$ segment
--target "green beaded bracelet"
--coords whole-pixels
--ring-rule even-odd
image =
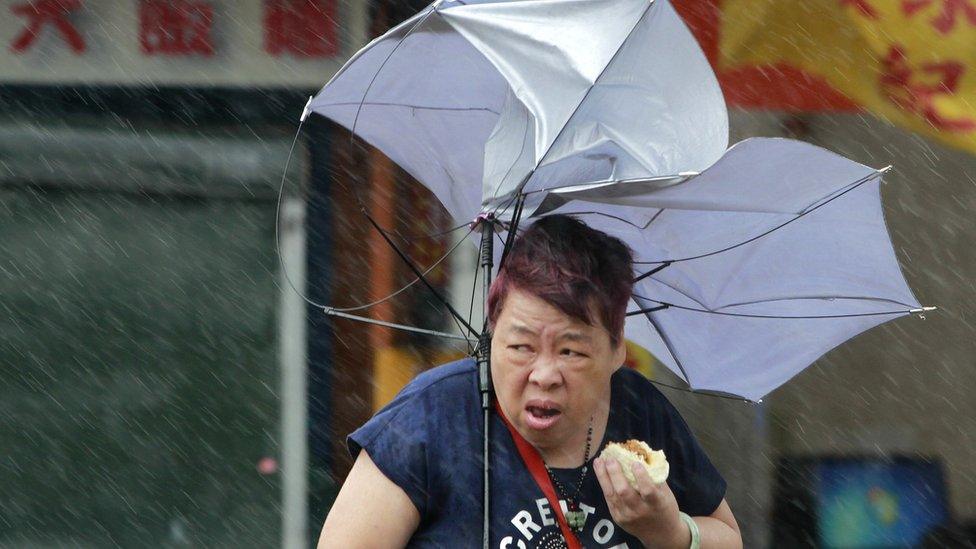
[[[691,543],[688,549],[700,549],[700,539],[701,537],[699,527],[692,517],[683,512],[679,512],[679,515],[683,522],[687,524],[690,530],[691,536]]]

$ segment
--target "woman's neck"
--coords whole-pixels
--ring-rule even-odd
[[[558,447],[548,448],[538,448],[541,456],[546,464],[551,468],[578,468],[584,464],[584,454],[586,453],[588,424],[584,424],[575,434]],[[592,419],[592,433],[590,437],[590,451],[586,459],[592,459],[596,454],[605,434],[609,416],[609,399],[605,399],[593,412]]]

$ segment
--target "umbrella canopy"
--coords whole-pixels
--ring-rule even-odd
[[[881,172],[805,143],[782,139],[750,139],[727,150],[728,118],[717,80],[693,38],[666,0],[501,0],[437,2],[365,47],[310,101],[310,110],[340,123],[380,149],[433,192],[460,223],[489,212],[510,218],[516,197],[524,203],[523,223],[546,213],[569,213],[627,242],[636,253],[634,309],[626,324],[626,336],[649,350],[694,389],[732,394],[755,401],[791,378],[826,351],[870,327],[920,308],[902,276],[885,227],[880,198]]]
[[[669,4],[662,0],[522,0],[518,1],[438,2],[373,41],[351,59],[311,102],[310,109],[341,124],[381,150],[434,193],[459,222],[469,221],[490,205],[503,203],[519,190],[529,192],[598,180],[644,178],[703,170],[718,159],[728,145],[728,116],[718,83],[697,43]]]
[[[733,394],[756,401],[791,378],[828,350],[865,330],[921,307],[902,276],[884,221],[880,193],[882,172],[846,159],[824,149],[794,140],[755,138],[736,144],[712,167],[682,183],[662,189],[639,190],[639,185],[617,185],[602,194],[599,189],[576,191],[577,199],[554,210],[559,213],[575,213],[590,225],[626,240],[635,251],[635,270],[639,276],[667,264],[664,268],[637,281],[633,310],[670,307],[628,318],[626,336],[644,346],[693,388]]]

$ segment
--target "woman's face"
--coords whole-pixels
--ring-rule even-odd
[[[542,451],[563,452],[584,437],[591,418],[600,405],[608,405],[610,377],[625,359],[625,346],[621,341],[615,349],[611,344],[609,334],[601,325],[590,325],[568,316],[534,295],[512,288],[506,298],[494,327],[491,350],[491,364],[492,378],[499,405],[509,420],[524,438]]]

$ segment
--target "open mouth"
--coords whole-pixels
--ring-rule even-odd
[[[559,410],[552,408],[546,408],[534,406],[530,406],[526,409],[531,415],[537,418],[549,418],[557,415],[561,413]]]
[[[546,402],[532,401],[525,408],[525,413],[526,424],[531,428],[540,430],[549,428],[558,421],[562,413],[560,409],[553,403]]]

